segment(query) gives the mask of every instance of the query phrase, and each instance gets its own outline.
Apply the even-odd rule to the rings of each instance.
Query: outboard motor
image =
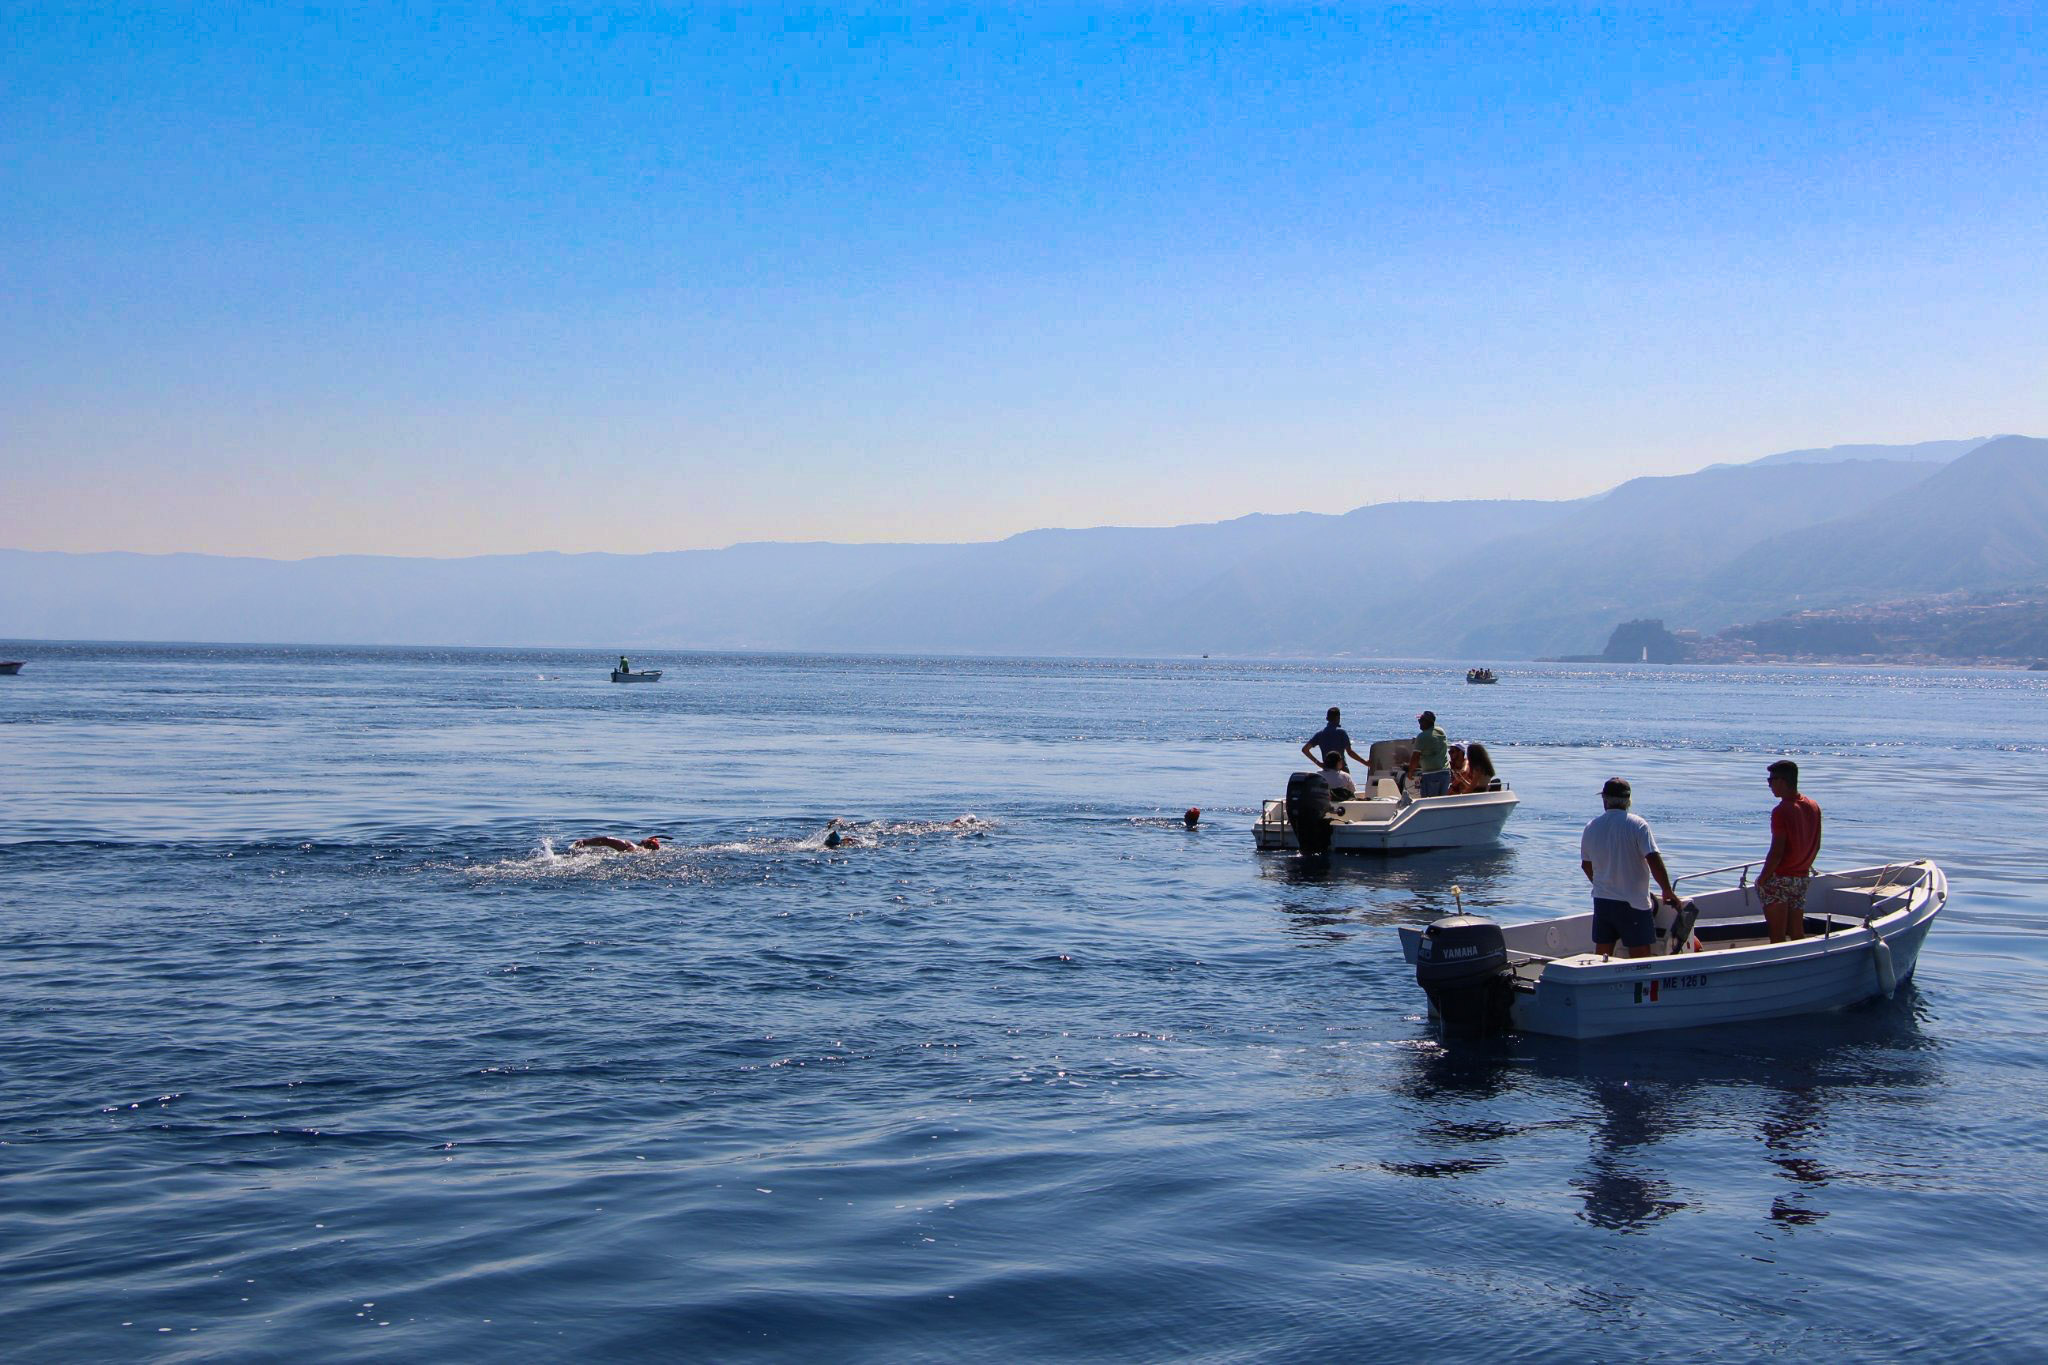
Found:
[[[1484,1038],[1507,1031],[1512,990],[1503,932],[1498,924],[1483,917],[1459,914],[1441,918],[1429,924],[1417,948],[1416,977],[1449,1035]]]
[[[1288,821],[1294,832],[1298,848],[1303,854],[1323,854],[1329,852],[1331,841],[1330,829],[1332,812],[1330,787],[1320,773],[1298,772],[1289,777],[1285,800]]]

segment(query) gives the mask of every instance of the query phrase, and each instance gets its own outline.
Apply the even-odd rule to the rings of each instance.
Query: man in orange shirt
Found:
[[[1798,765],[1790,760],[1780,760],[1768,766],[1769,788],[1780,800],[1771,815],[1772,842],[1756,883],[1772,943],[1804,937],[1804,906],[1809,880],[1821,842],[1822,814],[1819,805],[1798,791]]]

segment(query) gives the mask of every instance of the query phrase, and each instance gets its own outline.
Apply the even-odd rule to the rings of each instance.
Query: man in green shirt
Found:
[[[1437,726],[1434,711],[1424,711],[1417,718],[1419,730],[1409,762],[1410,775],[1419,774],[1419,795],[1423,798],[1448,794],[1452,777],[1449,765],[1448,742],[1444,732]]]

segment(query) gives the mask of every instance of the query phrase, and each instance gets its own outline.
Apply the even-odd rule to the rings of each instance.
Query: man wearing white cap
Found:
[[[1581,838],[1582,869],[1592,885],[1594,947],[1602,956],[1612,956],[1618,938],[1632,957],[1649,956],[1655,936],[1654,909],[1649,893],[1652,874],[1662,891],[1664,903],[1676,908],[1680,903],[1647,821],[1629,811],[1633,791],[1625,778],[1609,778],[1602,789],[1604,812],[1586,825]]]

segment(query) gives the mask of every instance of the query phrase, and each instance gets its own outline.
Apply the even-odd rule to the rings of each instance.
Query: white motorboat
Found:
[[[1809,885],[1802,938],[1771,944],[1747,863],[1692,876],[1743,872],[1740,886],[1700,894],[1676,911],[1660,906],[1655,917],[1659,938],[1648,958],[1602,957],[1593,950],[1590,912],[1504,925],[1473,915],[1452,915],[1423,928],[1400,927],[1402,947],[1446,1032],[1480,1036],[1510,1029],[1582,1039],[1637,1032],[1723,1025],[1836,1009],[1892,993],[1913,974],[1925,936],[1948,896],[1946,877],[1932,862],[1921,860],[1814,876]]]
[[[646,670],[624,671],[614,669],[609,676],[612,683],[650,683],[659,681],[662,676],[662,670]]]
[[[1402,785],[1411,743],[1404,740],[1381,740],[1368,749],[1368,774],[1357,795],[1329,801],[1326,806],[1311,798],[1304,802],[1298,781],[1290,781],[1290,798],[1266,800],[1254,828],[1256,846],[1267,851],[1308,849],[1353,853],[1386,853],[1495,844],[1519,800],[1504,782],[1495,779],[1495,789],[1452,796],[1412,797]],[[1310,832],[1306,842],[1300,836],[1300,827]]]

